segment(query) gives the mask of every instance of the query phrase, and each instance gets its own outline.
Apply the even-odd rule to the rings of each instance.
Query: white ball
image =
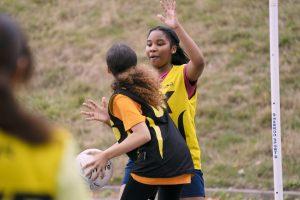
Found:
[[[97,149],[88,149],[77,155],[76,160],[79,166],[80,170],[80,174],[88,185],[91,190],[96,190],[101,188],[107,184],[111,178],[113,173],[113,166],[111,161],[108,161],[106,165],[104,173],[104,177],[102,178],[99,176],[95,181],[91,180],[95,177],[95,169],[92,173],[90,177],[87,177],[84,175],[85,173],[89,168],[88,168],[84,170],[81,168],[93,160],[93,156],[88,154],[86,154],[90,151],[97,151],[102,152],[101,150]]]

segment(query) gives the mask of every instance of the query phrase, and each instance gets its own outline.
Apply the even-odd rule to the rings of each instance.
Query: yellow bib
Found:
[[[26,199],[24,197],[35,199],[48,199],[46,200],[54,199],[56,195],[58,173],[61,160],[67,136],[64,131],[58,131],[53,134],[53,140],[46,144],[42,145],[33,145],[26,143],[18,138],[11,136],[0,131],[0,196],[2,195],[6,199]]]

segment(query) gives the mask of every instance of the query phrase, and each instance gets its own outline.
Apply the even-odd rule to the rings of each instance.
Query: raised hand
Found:
[[[90,99],[86,100],[83,104],[84,107],[88,109],[87,111],[85,110],[81,111],[81,114],[85,116],[86,117],[85,119],[89,121],[99,121],[105,123],[109,125],[110,118],[108,112],[108,107],[107,102],[105,97],[103,97],[101,102],[101,106],[100,106],[94,101]]]
[[[156,16],[165,24],[171,28],[174,29],[178,27],[178,22],[176,14],[176,1],[174,0],[161,0],[160,3],[164,11],[164,15],[159,14],[159,15]]]

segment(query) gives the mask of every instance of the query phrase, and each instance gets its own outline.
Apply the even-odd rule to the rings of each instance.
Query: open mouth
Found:
[[[155,61],[159,59],[159,56],[151,56],[148,58],[152,61]]]

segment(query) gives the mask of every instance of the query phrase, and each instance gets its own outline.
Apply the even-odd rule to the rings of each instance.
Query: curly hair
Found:
[[[114,90],[121,89],[125,89],[132,93],[136,94],[137,95],[141,98],[148,104],[157,108],[162,105],[163,101],[163,96],[161,92],[160,91],[160,83],[158,78],[159,77],[155,75],[154,71],[151,71],[142,67],[133,67],[115,76],[115,80],[113,84],[112,85],[112,89]]]

